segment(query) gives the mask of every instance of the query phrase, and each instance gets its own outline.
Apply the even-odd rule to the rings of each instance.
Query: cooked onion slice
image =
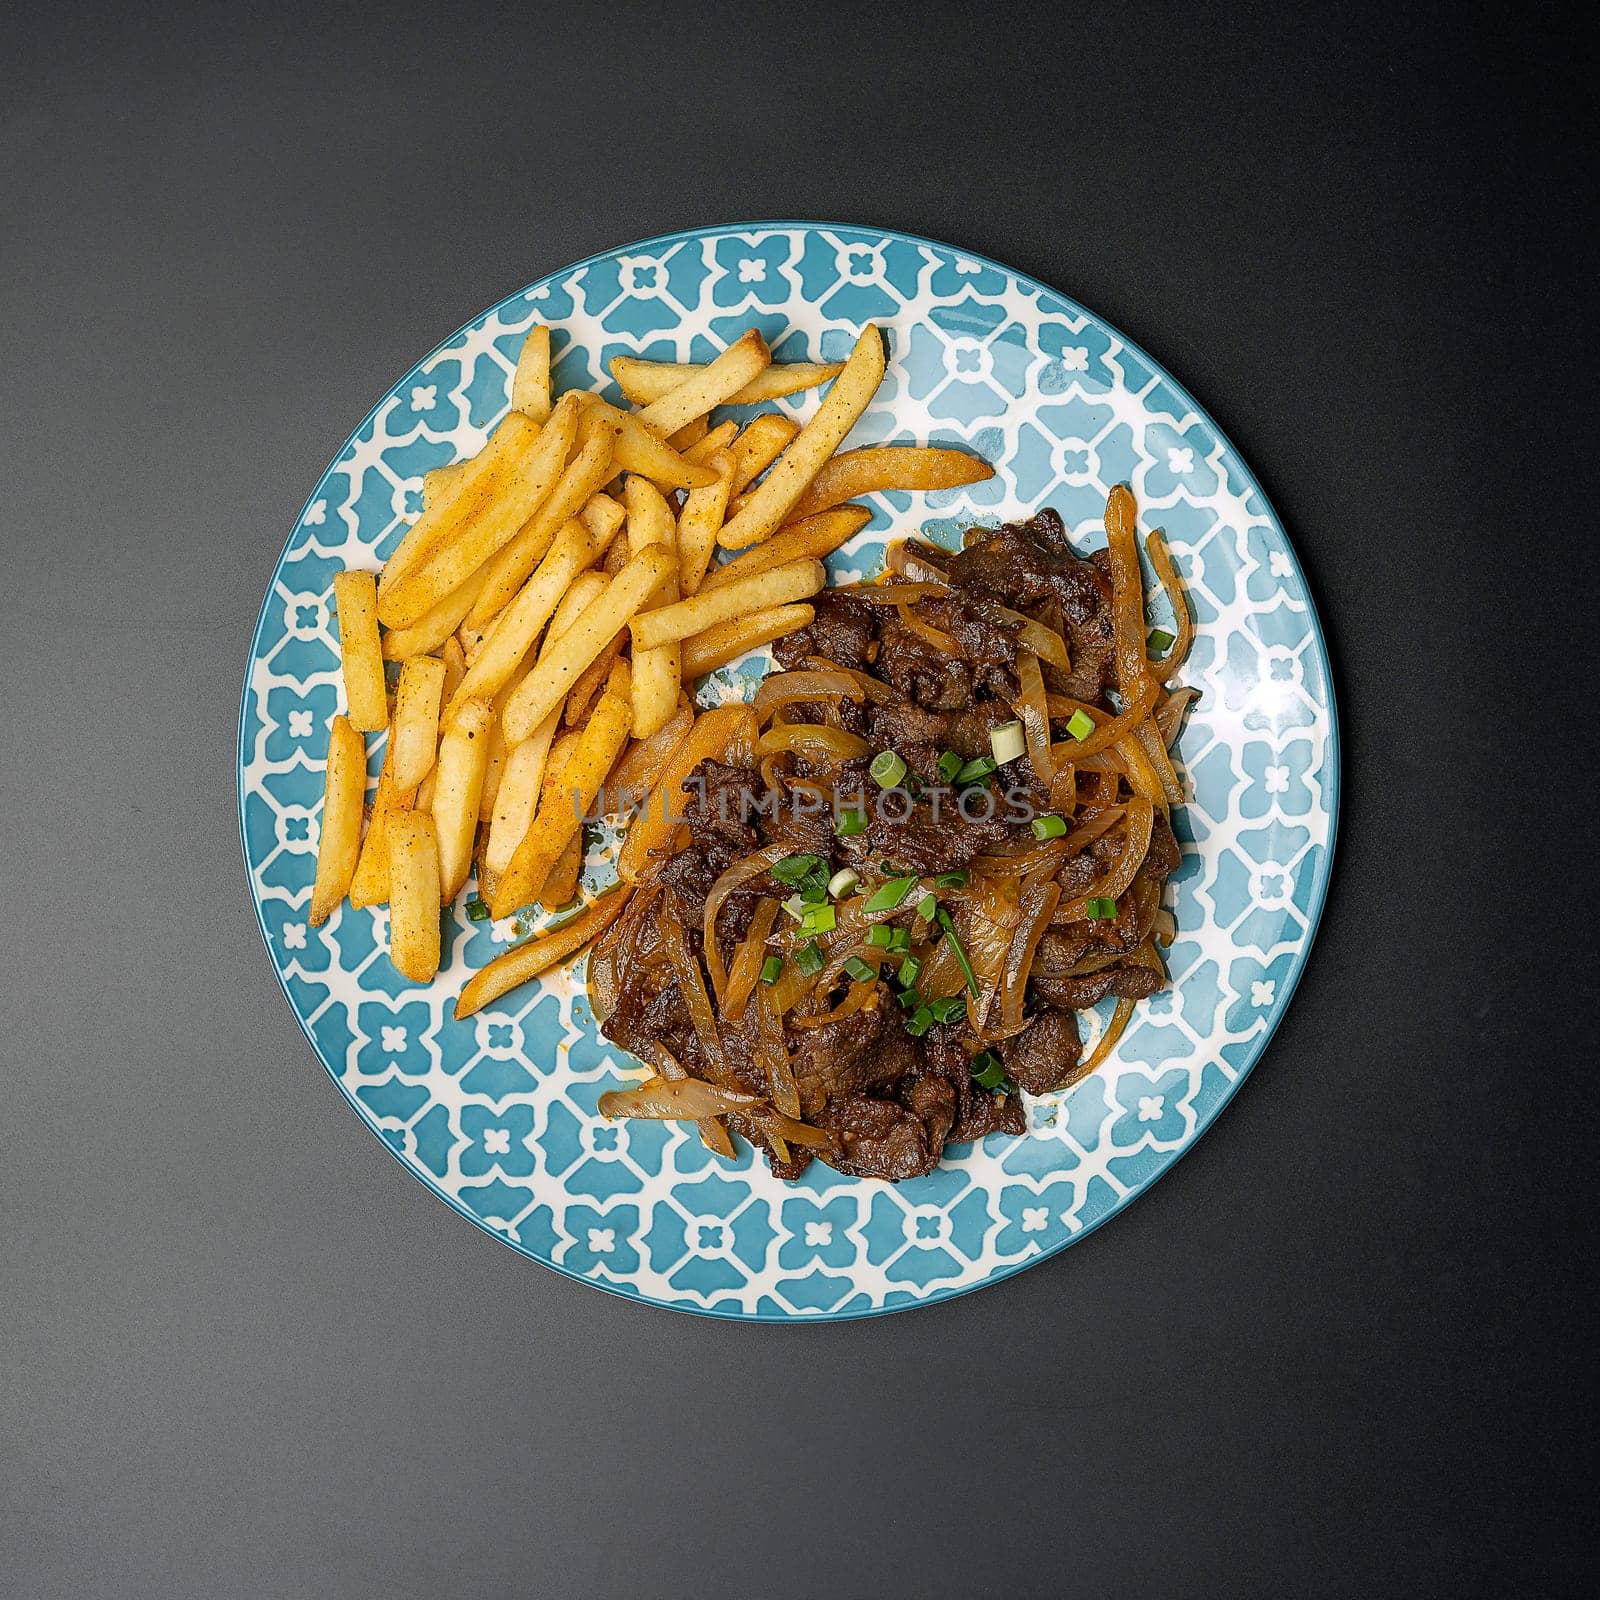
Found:
[[[757,1097],[719,1088],[689,1075],[675,1081],[657,1075],[637,1086],[622,1090],[607,1091],[600,1096],[599,1109],[606,1118],[645,1118],[665,1120],[700,1120],[730,1113],[744,1112],[760,1103]]]
[[[856,678],[842,672],[804,671],[786,671],[769,675],[762,683],[751,704],[758,722],[763,724],[781,707],[795,702],[845,698],[862,699],[865,693]]]

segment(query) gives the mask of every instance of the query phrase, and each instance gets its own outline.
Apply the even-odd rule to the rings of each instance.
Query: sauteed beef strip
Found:
[[[791,1067],[800,1093],[802,1115],[810,1121],[828,1099],[890,1085],[916,1069],[920,1061],[916,1042],[903,1030],[891,999],[880,993],[877,1001],[845,1018],[813,1028],[790,1028]]]
[[[788,671],[801,668],[807,656],[824,656],[839,665],[865,671],[871,668],[880,617],[880,609],[838,590],[824,590],[813,598],[814,619],[811,623],[775,642],[772,648],[778,663]]]
[[[1081,1055],[1081,1037],[1075,1015],[1069,1010],[1042,1009],[1023,1032],[1001,1043],[999,1049],[1008,1077],[1021,1088],[1032,1094],[1044,1094],[1070,1081]]]
[[[1034,974],[1031,985],[1038,998],[1047,1005],[1064,1011],[1087,1009],[1109,996],[1133,999],[1145,999],[1165,985],[1161,974],[1147,967],[1113,966],[1085,975],[1073,977]]]

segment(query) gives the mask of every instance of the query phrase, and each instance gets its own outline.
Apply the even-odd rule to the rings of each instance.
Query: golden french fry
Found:
[[[792,604],[760,611],[722,623],[684,640],[682,644],[682,677],[687,682],[714,671],[752,650],[808,625],[814,620],[814,607],[807,604]]]
[[[482,628],[508,605],[564,524],[583,510],[592,495],[613,475],[612,458],[616,432],[603,415],[591,411],[584,416],[581,448],[564,470],[547,499],[504,548],[490,562],[487,580],[467,619]]]
[[[434,510],[451,484],[458,479],[467,462],[463,460],[432,469],[423,475],[421,487],[423,509]]]
[[[630,473],[624,487],[630,551],[635,554],[656,546],[672,554],[669,569],[652,597],[652,604],[668,604],[679,598],[679,577],[673,514],[661,492],[647,480]],[[674,642],[658,649],[634,650],[632,658],[632,713],[634,734],[646,738],[669,720],[676,708],[680,687],[679,650]],[[571,721],[572,702],[569,696],[568,715]]]
[[[415,788],[399,789],[394,778],[395,744],[392,731],[357,867],[349,888],[350,903],[356,910],[388,901],[390,880],[388,832],[390,818],[394,813],[409,811],[414,806]]]
[[[629,641],[628,629],[624,627],[613,637],[579,677],[566,697],[562,720],[568,727],[575,727],[581,723],[605,685],[612,668]]]
[[[456,537],[488,502],[504,493],[518,464],[539,438],[539,425],[519,412],[511,412],[501,421],[482,450],[473,457],[434,472],[435,496],[383,565],[378,584],[380,600],[390,592],[398,579]],[[380,620],[387,622],[380,604]]]
[[[366,779],[366,752],[362,736],[346,716],[334,716],[330,732],[316,869],[308,919],[312,926],[323,924],[347,892],[358,863]]]
[[[576,427],[577,401],[568,395],[558,404],[533,443],[517,460],[502,493],[485,503],[453,537],[403,571],[386,594],[380,589],[378,618],[391,628],[413,624],[446,594],[462,585],[478,567],[497,553],[547,498],[564,467]]]
[[[389,837],[390,869],[390,955],[395,969],[412,981],[428,983],[436,976],[440,960],[440,870],[435,820],[426,813],[415,810],[397,814],[391,819]]]
[[[700,368],[639,413],[641,421],[662,436],[672,433],[696,417],[704,415],[739,391],[771,363],[770,351],[758,330],[751,328],[709,364]]]
[[[333,587],[338,620],[342,663],[350,723],[359,730],[369,732],[383,729],[388,723],[387,693],[376,616],[376,576],[372,572],[352,569],[335,574]]]
[[[729,583],[803,557],[822,558],[839,548],[871,520],[871,510],[860,506],[845,506],[823,512],[787,525],[761,544],[749,548],[730,561],[709,571],[703,581],[700,591],[708,592]]]
[[[616,921],[629,901],[631,890],[620,887],[614,888],[581,913],[498,956],[470,978],[457,1001],[454,1014],[458,1020],[468,1017],[572,955]]]
[[[481,865],[493,877],[501,876],[509,865],[535,814],[552,739],[556,731],[558,715],[551,712],[527,740],[510,747],[493,806],[488,840]],[[484,889],[485,898],[492,899],[493,895]]]
[[[407,627],[389,630],[383,635],[382,649],[385,660],[403,660],[432,653],[440,648],[446,639],[452,636],[467,617],[488,576],[488,564],[484,565],[457,589],[444,596],[413,624]]]
[[[932,490],[953,488],[993,478],[993,467],[979,458],[956,449],[912,446],[875,446],[844,452],[825,462],[791,512],[794,521],[868,493],[895,490]]]
[[[648,405],[659,399],[702,368],[694,364],[657,362],[619,355],[609,362],[609,372],[629,402],[636,405]],[[760,403],[818,386],[838,376],[844,364],[782,363],[773,362],[742,390],[727,399],[726,404],[743,405]]]
[[[724,525],[718,542],[726,548],[740,549],[764,539],[783,523],[820,468],[834,452],[866,408],[884,376],[885,352],[882,331],[870,323],[862,332],[843,370],[816,412],[775,463],[741,509]]]
[[[575,896],[584,860],[583,836],[581,830],[570,838],[548,874],[538,896],[538,902],[544,910],[552,912],[570,903]]]
[[[597,547],[581,519],[573,518],[564,525],[538,567],[495,622],[476,660],[470,667],[450,703],[458,703],[470,697],[491,698],[511,679],[542,627],[552,615],[571,581],[594,559]]]
[[[703,440],[709,430],[709,419],[703,415],[692,420],[668,436],[667,441],[671,448],[683,454]]]
[[[514,744],[529,736],[536,725],[563,701],[574,681],[622,626],[628,624],[675,564],[671,549],[653,546],[632,557],[603,593],[588,605],[566,633],[537,662],[505,707],[504,720],[507,738]]]
[[[476,627],[468,621],[464,621],[456,630],[455,636],[462,648],[469,671],[478,658],[488,630]]]
[[[621,504],[607,494],[597,493],[592,495],[580,514],[581,519],[598,540],[609,541],[625,523],[625,512]]]
[[[466,671],[464,654],[459,641],[452,633],[439,651],[446,668],[443,693],[444,704],[448,706]]]
[[[414,790],[434,764],[446,670],[444,661],[430,656],[410,658],[403,666],[397,687],[388,759],[393,764],[395,786],[402,790]]]
[[[536,325],[528,333],[519,356],[513,378],[511,403],[513,408],[542,424],[551,414],[550,345],[550,331],[547,325]]]
[[[775,413],[767,413],[754,418],[738,437],[732,449],[735,463],[733,494],[739,495],[763,472],[773,463],[799,432],[799,425],[791,419]]]
[[[748,613],[808,598],[823,588],[827,574],[819,560],[805,558],[725,584],[676,603],[642,612],[630,622],[635,652],[677,641]]]
[[[686,459],[700,465],[710,465],[715,455],[729,447],[739,433],[738,424],[730,418],[709,430],[698,443],[683,452]]]
[[[603,562],[601,569],[607,577],[614,577],[623,569],[629,558],[628,546],[625,539],[616,539],[610,544]]]
[[[489,731],[493,713],[491,706],[482,700],[467,699],[446,720],[435,769],[435,786],[430,808],[436,826],[441,904],[450,902],[465,883],[470,868],[486,767],[489,756]]]
[[[637,472],[664,488],[691,488],[712,480],[709,470],[686,460],[648,427],[637,413],[625,412],[589,393],[578,397],[583,406],[602,410],[616,422],[618,429],[614,453],[617,466],[626,471]]]
[[[680,590],[685,596],[697,593],[703,582],[725,513],[733,482],[735,467],[732,455],[724,450],[708,461],[718,474],[716,483],[689,491],[678,518],[677,539]]]
[[[621,693],[609,686],[588,723],[579,735],[562,772],[558,792],[543,793],[537,814],[498,884],[491,910],[499,918],[527,903],[542,886],[570,838],[580,832],[584,815],[592,808],[605,779],[630,734],[631,714],[626,686],[626,665],[618,662],[624,682]],[[573,629],[574,635],[582,625],[581,621]]]

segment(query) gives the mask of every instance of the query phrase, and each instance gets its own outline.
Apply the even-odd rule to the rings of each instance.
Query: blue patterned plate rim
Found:
[[[509,294],[465,322],[416,360],[375,404],[339,448],[311,489],[272,567],[244,667],[238,723],[236,801],[246,882],[260,934],[282,994],[314,1054],[362,1123],[368,1126],[397,1164],[485,1234],[558,1274],[624,1300],[723,1321],[800,1325],[860,1320],[933,1306],[990,1287],[1058,1255],[1124,1211],[1194,1147],[1238,1091],[1273,1039],[1298,987],[1319,930],[1338,841],[1342,781],[1336,689],[1325,636],[1311,590],[1287,532],[1247,460],[1185,386],[1121,330],[1059,289],[982,253],[919,234],[855,223],[775,218],[683,229],[608,248],[556,269]],[[1029,289],[1052,297],[1073,316],[1090,319],[1142,362],[1210,429],[1283,542],[1283,549],[1305,598],[1305,615],[1326,698],[1325,796],[1328,833],[1307,900],[1306,933],[1263,1029],[1251,1039],[1247,1056],[1192,1136],[1097,1217],[1053,1245],[998,1268],[976,1282],[941,1287],[918,1299],[802,1315],[780,1311],[696,1305],[651,1294],[635,1286],[586,1275],[536,1252],[491,1226],[410,1161],[378,1132],[318,1042],[275,957],[261,897],[254,891],[245,816],[245,779],[251,668],[259,655],[272,604],[273,584],[324,481],[411,375],[481,325],[554,281],[621,256],[665,251],[689,241],[759,233],[771,230],[864,234],[879,242],[899,242],[943,251],[1002,274]]]

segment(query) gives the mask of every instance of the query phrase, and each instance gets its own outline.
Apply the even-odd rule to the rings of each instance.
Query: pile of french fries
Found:
[[[986,463],[957,450],[892,445],[837,453],[883,379],[886,355],[881,330],[868,325],[843,364],[777,363],[753,328],[704,366],[615,358],[610,371],[632,411],[587,392],[551,393],[549,328],[530,331],[514,374],[511,409],[476,456],[427,474],[422,511],[380,571],[346,570],[333,580],[347,707],[332,723],[310,922],[318,926],[348,897],[355,908],[388,903],[392,963],[407,979],[428,983],[440,967],[441,913],[477,875],[469,915],[502,918],[534,903],[553,910],[574,899],[584,857],[583,819],[625,763],[632,786],[646,790],[694,740],[698,712],[685,684],[811,621],[824,561],[871,518],[851,497],[884,489],[950,488],[992,476]],[[756,404],[832,383],[804,426],[775,411],[711,426],[717,406]],[[388,733],[374,799],[368,808],[366,733]]]

